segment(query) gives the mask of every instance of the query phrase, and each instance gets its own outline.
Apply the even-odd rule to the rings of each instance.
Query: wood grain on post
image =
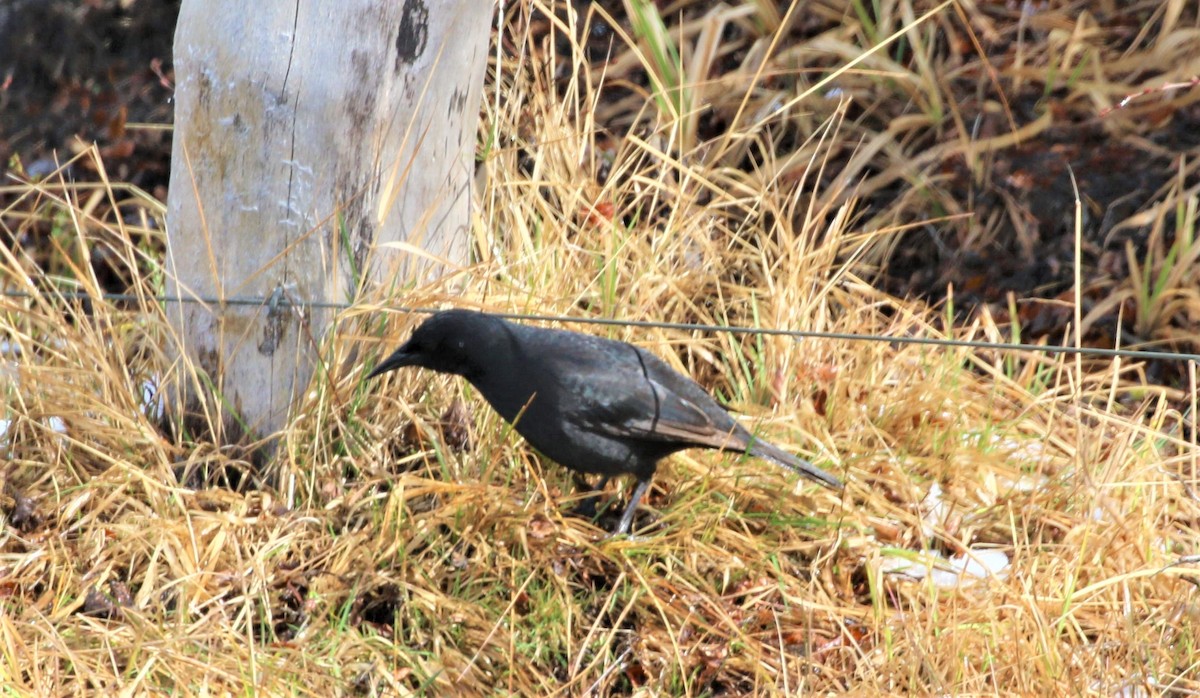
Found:
[[[492,5],[484,0],[312,0],[302,3],[246,3],[235,0],[183,0],[175,41],[176,111],[168,219],[168,295],[200,302],[169,303],[167,312],[187,354],[213,383],[183,387],[185,393],[216,388],[221,398],[204,401],[212,418],[218,405],[234,410],[252,432],[268,436],[284,426],[289,406],[310,381],[317,347],[332,318],[332,311],[298,305],[307,301],[347,302],[353,298],[359,276],[391,282],[391,275],[415,270],[393,249],[367,255],[381,241],[405,241],[438,257],[461,263],[466,257],[476,130]],[[270,298],[275,302],[244,305],[219,299]]]

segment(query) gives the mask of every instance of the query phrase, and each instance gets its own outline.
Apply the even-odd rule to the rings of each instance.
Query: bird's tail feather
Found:
[[[807,461],[799,458],[767,442],[756,439],[752,439],[745,452],[749,454],[769,461],[792,470],[801,475],[832,489],[840,490],[844,488],[842,481]]]

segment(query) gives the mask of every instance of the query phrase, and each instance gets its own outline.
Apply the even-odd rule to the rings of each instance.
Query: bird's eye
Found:
[[[456,344],[458,350],[464,350],[465,348],[465,342],[461,340],[458,340]]]

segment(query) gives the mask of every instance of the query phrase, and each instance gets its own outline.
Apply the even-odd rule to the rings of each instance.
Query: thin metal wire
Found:
[[[51,291],[41,294],[18,291],[0,292],[0,296],[6,297],[30,299],[44,297],[61,298],[67,300],[141,301],[152,300],[161,304],[172,303],[188,303],[210,305],[257,306],[269,306],[273,301],[300,307],[324,309],[350,309],[353,305],[342,302],[307,301],[299,302],[278,299],[274,296],[268,298],[237,296],[222,298],[181,297],[177,296],[159,295],[118,294],[114,293],[94,294],[86,292],[69,292]]]
[[[577,318],[565,316],[549,316],[509,313],[495,313],[507,319],[553,321],[559,322],[669,329],[683,331],[727,332],[738,334],[748,334],[856,341],[892,342],[904,344],[985,349],[1009,351],[1044,352],[1054,354],[1075,354],[1142,359],[1190,361],[1200,361],[1200,354],[1146,350],[1113,349],[1013,343],[998,343],[967,340],[909,337],[769,328],[755,328],[731,326],[597,318]],[[432,312],[425,309],[416,309],[416,312]]]
[[[970,340],[906,337],[850,333],[669,322],[519,313],[493,313],[500,317],[513,320],[672,330],[690,332],[725,333],[850,341],[867,341],[942,347],[955,347],[997,351],[1030,352],[1153,360],[1200,362],[1200,354],[1149,350],[1093,348],[1019,343],[998,343]],[[132,302],[151,300],[160,303],[192,303],[218,306],[222,305],[270,307],[274,304],[308,308],[342,310],[353,308],[354,304],[326,301],[295,301],[285,297],[281,300],[274,295],[269,298],[239,296],[219,299],[211,298],[125,294],[92,294],[84,292],[50,292],[43,294],[5,290],[0,296],[30,299],[42,295],[71,300],[101,300]],[[432,314],[440,312],[442,308],[406,306],[390,306],[385,312]]]

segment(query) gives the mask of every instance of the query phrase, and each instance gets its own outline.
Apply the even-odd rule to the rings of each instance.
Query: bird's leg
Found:
[[[599,499],[600,493],[604,490],[611,476],[606,475],[601,478],[598,484],[595,488],[591,488],[583,477],[576,477],[576,484],[579,489],[588,488],[588,491],[593,492],[588,497],[582,500],[575,510],[576,513],[585,518],[591,519],[595,519],[597,512],[596,506]]]
[[[617,527],[613,533],[614,536],[625,534],[629,534],[635,512],[640,500],[649,486],[651,481],[649,477],[645,479],[639,479],[634,491]]]

